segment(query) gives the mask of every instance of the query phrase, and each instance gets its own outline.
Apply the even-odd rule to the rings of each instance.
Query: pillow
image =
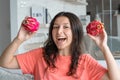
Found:
[[[8,69],[0,67],[0,80],[33,80],[33,76],[29,74],[22,74],[22,71],[19,69]]]

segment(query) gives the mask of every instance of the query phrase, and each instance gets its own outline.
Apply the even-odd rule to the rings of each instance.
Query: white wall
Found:
[[[17,34],[18,31],[21,24],[21,22],[24,18],[25,16],[29,16],[30,14],[30,7],[33,6],[38,6],[36,7],[42,6],[48,9],[48,11],[52,18],[57,14],[55,13],[57,13],[61,11],[69,11],[74,13],[79,16],[80,15],[86,15],[86,6],[84,5],[77,5],[67,2],[66,2],[62,0],[4,0],[0,1],[0,52],[2,52],[14,38]]]
[[[86,15],[86,5],[79,5],[73,4],[69,2],[66,2],[62,0],[18,0],[17,4],[18,6],[17,5],[18,8],[17,9],[18,13],[17,11],[18,17],[17,15],[18,21],[18,28],[21,24],[22,19],[23,20],[25,16],[30,16],[30,7],[37,6],[35,7],[40,7],[41,6],[47,8],[49,13],[52,19],[58,12],[63,11],[69,11],[74,13],[79,16],[82,15]],[[25,45],[23,44],[22,44],[19,49],[18,52],[20,53],[25,51],[23,47]]]
[[[17,10],[18,6],[17,8],[18,4],[17,6],[17,0],[10,0],[10,21],[11,25],[10,23],[11,29],[11,42],[17,34],[18,30],[18,13],[17,15],[18,8]]]
[[[18,2],[18,27],[25,16],[29,16],[30,14],[30,7],[33,6],[42,6],[47,8],[49,13],[50,13],[51,17],[52,17],[57,13],[61,11],[69,11],[73,12],[79,16],[80,15],[85,15],[86,13],[86,6],[80,5],[71,4],[71,3],[63,1],[64,0],[18,0],[17,4]]]
[[[2,53],[5,48],[10,42],[10,1],[8,0],[0,0],[0,55]]]

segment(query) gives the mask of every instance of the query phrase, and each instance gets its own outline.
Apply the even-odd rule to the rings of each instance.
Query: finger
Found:
[[[30,16],[26,16],[25,19],[26,19]]]
[[[22,23],[26,23],[26,21],[29,16],[26,16],[22,22]]]
[[[107,36],[107,33],[105,29],[103,29],[103,35],[106,36]]]
[[[107,34],[104,28],[103,31],[106,35]]]
[[[95,40],[95,37],[89,34],[87,34],[91,39]]]

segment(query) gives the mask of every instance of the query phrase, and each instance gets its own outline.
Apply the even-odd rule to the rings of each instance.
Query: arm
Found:
[[[102,52],[106,61],[108,71],[109,72],[105,74],[102,78],[102,80],[120,80],[120,72],[117,64],[113,56],[112,55],[112,54],[107,44],[107,35],[104,29],[103,32],[103,33],[99,35],[95,36],[94,36],[88,34],[95,42],[98,46]]]
[[[36,32],[28,32],[28,31],[24,29],[25,28],[21,26],[20,30],[19,31],[17,36],[16,37],[10,44],[3,52],[0,58],[0,66],[7,68],[19,68],[19,65],[16,58],[14,54],[15,54],[16,51],[23,42],[30,38],[31,38],[31,36]]]
[[[21,41],[16,38],[15,38],[6,49],[5,49],[0,58],[0,66],[7,68],[19,68],[16,58],[14,55],[14,54],[20,45],[21,43]]]
[[[104,55],[106,62],[108,70],[108,72],[110,80],[120,80],[120,72],[117,64],[113,56],[112,57],[112,53],[111,53],[109,48],[107,47],[109,46],[106,46],[101,49]],[[107,76],[103,76],[103,79],[104,80],[105,80],[104,77],[105,77]]]

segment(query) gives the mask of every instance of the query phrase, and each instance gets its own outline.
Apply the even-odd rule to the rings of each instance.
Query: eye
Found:
[[[69,28],[71,27],[66,25],[65,24],[64,29]]]
[[[53,25],[53,29],[59,28],[59,26],[57,25]]]

